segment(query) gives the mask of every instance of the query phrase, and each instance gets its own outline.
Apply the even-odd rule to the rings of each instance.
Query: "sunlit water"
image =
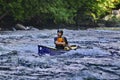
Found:
[[[120,31],[116,31],[92,30],[83,30],[85,31],[77,30],[69,30],[63,29],[64,31],[64,36],[66,36],[68,40],[70,45],[74,44],[81,47],[81,48],[67,52],[64,54],[53,56],[47,55],[39,56],[38,53],[38,49],[37,45],[42,45],[50,47],[54,47],[54,38],[56,35],[56,31],[58,30],[49,30],[45,29],[45,30],[25,31],[16,31],[12,32],[12,31],[1,32],[0,35],[0,79],[3,80],[77,80],[92,79],[90,80],[97,79],[120,79]]]

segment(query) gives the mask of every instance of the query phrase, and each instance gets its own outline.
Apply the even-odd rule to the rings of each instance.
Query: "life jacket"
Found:
[[[64,38],[60,37],[62,38],[57,38],[57,41],[60,42],[64,42]]]

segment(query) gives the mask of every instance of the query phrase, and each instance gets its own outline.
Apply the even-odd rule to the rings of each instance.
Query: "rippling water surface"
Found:
[[[54,47],[54,38],[56,35],[56,30],[50,30],[44,29],[46,30],[23,31],[13,31],[15,32],[9,31],[5,31],[0,33],[0,80],[88,80],[92,80],[101,79],[101,80],[105,79],[109,80],[110,79],[115,79],[120,80],[120,31],[97,30],[71,30],[63,29],[64,31],[64,36],[66,36],[68,40],[70,45],[74,44],[80,46],[81,48],[67,52],[64,54],[54,56],[46,55],[42,56],[38,56],[37,47],[38,44],[51,47]]]

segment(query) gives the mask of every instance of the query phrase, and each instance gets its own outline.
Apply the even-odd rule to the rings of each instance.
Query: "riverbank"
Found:
[[[100,30],[111,30],[116,31],[120,31],[120,27],[97,27],[99,28],[95,28],[93,29]]]

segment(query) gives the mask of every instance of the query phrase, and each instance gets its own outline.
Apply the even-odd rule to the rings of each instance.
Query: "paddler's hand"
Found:
[[[68,50],[72,50],[72,48],[68,45],[66,45],[65,49]]]
[[[64,45],[66,45],[65,42],[60,42],[56,41],[55,44],[60,45],[66,46]]]

